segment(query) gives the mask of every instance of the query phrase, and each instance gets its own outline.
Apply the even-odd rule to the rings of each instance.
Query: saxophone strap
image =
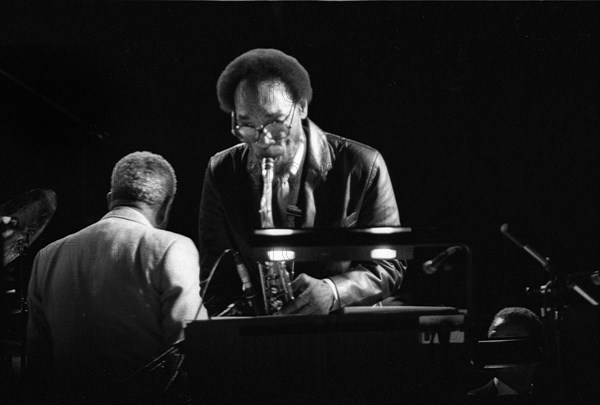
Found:
[[[288,205],[287,210],[287,215],[288,227],[293,228],[298,228],[299,226],[299,222],[302,218],[303,214],[302,210],[296,206],[292,205]]]

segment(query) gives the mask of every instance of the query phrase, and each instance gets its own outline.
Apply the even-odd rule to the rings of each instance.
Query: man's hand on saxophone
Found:
[[[328,314],[333,306],[335,301],[335,295],[333,290],[326,280],[322,280],[314,278],[303,273],[299,275],[292,283],[295,299],[291,301],[274,315],[294,314],[305,315],[311,315]]]

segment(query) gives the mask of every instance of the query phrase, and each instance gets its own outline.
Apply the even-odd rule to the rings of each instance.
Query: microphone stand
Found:
[[[507,224],[503,224],[500,229],[503,234],[514,243],[525,251],[541,264],[545,271],[549,274],[550,278],[549,282],[544,287],[542,292],[545,294],[552,292],[553,289],[556,289],[557,293],[561,293],[565,287],[574,291],[577,293],[589,303],[594,306],[598,306],[599,304],[595,299],[588,294],[572,280],[568,273],[557,269],[552,266],[551,267],[550,258],[545,257],[529,246],[522,243],[509,233]]]
[[[549,275],[549,281],[539,288],[539,292],[542,298],[541,318],[544,319],[544,323],[550,330],[550,337],[547,336],[547,345],[552,348],[556,370],[560,398],[564,398],[564,385],[562,369],[561,348],[561,324],[563,306],[561,296],[566,289],[572,290],[593,306],[599,306],[598,302],[573,281],[570,275],[564,271],[556,268],[552,266],[550,258],[543,256],[533,248],[521,242],[508,232],[508,224],[503,224],[500,228],[501,233],[516,245],[521,248],[537,261]]]

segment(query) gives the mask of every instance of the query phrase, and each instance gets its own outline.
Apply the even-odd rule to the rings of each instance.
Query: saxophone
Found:
[[[257,262],[260,275],[261,284],[263,295],[263,301],[266,315],[270,315],[280,310],[284,304],[294,299],[291,283],[293,276],[293,268],[294,262],[289,260],[287,261],[282,257],[276,257],[278,252],[275,250],[268,252],[270,261],[261,261]],[[261,172],[263,180],[263,190],[259,210],[261,221],[261,228],[266,229],[275,227],[272,212],[272,200],[274,172],[274,159],[269,157],[262,160],[262,168]]]

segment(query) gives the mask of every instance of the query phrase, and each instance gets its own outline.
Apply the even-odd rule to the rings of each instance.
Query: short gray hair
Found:
[[[111,178],[111,192],[113,200],[140,201],[152,206],[161,205],[164,200],[170,196],[174,196],[176,192],[177,181],[174,170],[167,160],[161,156],[147,151],[129,153],[118,161],[114,167]]]

